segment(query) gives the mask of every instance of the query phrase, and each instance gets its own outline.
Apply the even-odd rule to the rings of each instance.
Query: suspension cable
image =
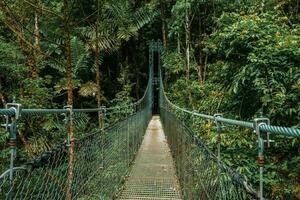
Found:
[[[188,110],[189,109],[182,108],[176,105],[169,100],[165,92],[163,85],[161,71],[160,69],[160,86],[163,98],[167,104],[176,110],[192,115],[198,117],[210,120],[217,120],[217,121],[232,125],[238,126],[246,128],[255,129],[254,124],[253,122],[230,119],[222,117],[219,117],[215,119],[214,116],[209,115]],[[279,126],[270,125],[264,124],[259,127],[260,132],[261,131],[279,135],[282,135],[292,137],[300,137],[300,129],[296,128]]]

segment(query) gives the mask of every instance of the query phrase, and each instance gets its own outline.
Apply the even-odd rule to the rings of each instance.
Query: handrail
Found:
[[[163,86],[161,74],[160,77],[160,86],[162,90],[164,98],[169,105],[174,108],[188,114],[202,118],[204,118],[209,120],[213,120],[227,124],[248,128],[255,130],[255,126],[253,122],[239,120],[231,119],[226,118],[218,116],[218,117],[213,116],[188,110],[189,109],[182,108],[178,106],[169,100],[166,94]],[[300,129],[288,127],[278,126],[263,124],[258,127],[260,131],[266,132],[274,134],[287,136],[292,137],[300,137]]]

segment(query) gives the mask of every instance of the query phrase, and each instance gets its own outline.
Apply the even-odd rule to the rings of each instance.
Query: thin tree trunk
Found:
[[[64,19],[65,37],[66,41],[65,44],[65,48],[66,66],[67,86],[68,101],[68,105],[73,105],[73,93],[72,74],[72,67],[71,48],[70,44],[71,40],[70,38],[69,21],[69,0],[64,0]]]
[[[180,44],[180,36],[178,32],[177,39],[177,51],[179,55],[180,53],[180,47],[181,49]]]
[[[99,47],[96,47],[99,45],[96,45],[95,57],[96,63],[96,84],[97,90],[96,95],[97,103],[97,107],[100,108],[101,106],[101,78],[100,63],[99,59],[100,55]],[[100,128],[102,127],[102,115],[100,111],[98,114],[99,129]]]
[[[27,55],[26,64],[29,67],[31,76],[34,80],[35,77],[36,79],[38,75],[37,67],[36,69],[36,63],[34,54],[34,50],[33,49],[31,50],[29,55]]]
[[[208,61],[208,57],[207,53],[205,57],[204,67],[203,74],[202,83],[204,86],[206,79],[207,67]]]
[[[18,41],[23,52],[27,57],[26,62],[26,67],[27,65],[30,70],[32,79],[33,78],[36,78],[38,74],[38,71],[36,67],[36,63],[34,55],[34,47],[33,45],[26,37],[13,16],[13,12],[12,14],[11,11],[3,1],[0,1],[0,11],[2,11],[5,17],[5,21],[4,22],[7,27],[15,34],[16,34],[17,41]]]
[[[199,32],[199,42],[198,40],[199,47],[199,63],[197,67],[197,72],[199,85],[202,85],[203,81],[202,79],[203,65],[203,60],[202,56],[203,58],[202,51],[202,43],[201,45],[202,39],[202,26],[201,19],[200,17],[198,22]]]
[[[69,0],[64,0],[64,18],[65,40],[65,46],[66,67],[67,87],[67,94],[68,98],[67,101],[68,105],[72,106],[73,104],[73,93],[72,74],[72,70],[71,51],[70,40],[69,19],[70,15],[69,10]],[[74,168],[74,129],[71,116],[70,115],[69,130],[70,145],[69,150],[69,160],[68,169],[66,194],[66,198],[67,200],[71,200],[72,198],[72,184],[74,176],[73,172]]]
[[[202,75],[203,67],[201,62],[200,64],[198,64],[197,68],[197,72],[199,85],[202,85],[203,84]]]
[[[35,26],[34,33],[35,37],[34,52],[36,63],[37,64],[39,63],[41,52],[40,40],[39,25],[39,15],[37,11],[35,13]],[[37,73],[38,75],[38,72]]]
[[[166,26],[165,11],[165,4],[164,0],[161,0],[161,13],[162,29],[162,33],[163,43],[165,50],[167,47],[167,39]]]
[[[203,71],[203,67],[204,69],[203,64],[203,60],[202,56],[203,57],[202,53],[201,44],[200,46],[201,41],[199,41],[199,63],[197,67],[197,71],[198,79],[199,84],[202,85],[203,83],[203,75],[202,77]]]
[[[189,103],[193,106],[191,91],[191,88],[189,87],[190,73],[190,43],[191,27],[189,18],[190,12],[190,5],[188,8],[185,0],[186,8],[186,19],[185,24],[186,48],[186,69],[187,67],[186,76],[187,84]]]
[[[0,92],[0,99],[3,106],[7,105],[6,104],[6,102],[3,94]]]
[[[185,24],[186,22],[185,26],[186,45],[186,58],[187,70],[186,74],[187,76],[187,80],[189,80],[190,70],[190,30],[189,13],[189,8],[186,7],[186,19]]]
[[[97,103],[97,107],[100,108],[101,104],[101,79],[100,62],[100,57],[99,40],[99,31],[98,27],[99,19],[99,0],[97,2],[97,13],[96,30],[96,37],[95,52],[95,56],[96,74],[96,84],[97,90],[96,95]],[[98,118],[99,128],[101,128],[103,126],[102,121],[102,113],[100,112],[98,112]]]

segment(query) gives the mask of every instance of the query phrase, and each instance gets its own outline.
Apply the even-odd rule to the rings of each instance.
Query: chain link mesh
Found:
[[[143,97],[135,103],[121,107],[107,108],[103,116],[106,114],[105,123],[110,125],[103,129],[97,127],[97,123],[88,121],[97,117],[98,109],[72,109],[67,112],[72,112],[72,119],[75,130],[75,141],[70,141],[64,136],[67,136],[67,126],[60,124],[57,129],[58,132],[62,132],[64,139],[61,143],[43,151],[33,159],[20,167],[15,167],[4,172],[0,177],[0,199],[30,199],[34,200],[45,199],[69,199],[69,195],[74,199],[114,199],[120,191],[127,175],[131,164],[139,148],[152,114],[152,71],[150,70],[149,78],[147,88]],[[41,119],[46,120],[57,120],[62,122],[62,115],[67,111],[60,109],[39,109],[24,117],[19,123],[23,126],[22,120],[40,121]],[[74,142],[74,157],[69,155],[71,154],[70,142]],[[13,179],[8,175],[13,171]],[[65,119],[66,124],[71,121],[66,118]],[[70,173],[70,162],[72,162],[72,169]],[[43,134],[40,129],[38,133]],[[10,115],[10,112],[3,114]],[[86,113],[90,113],[88,118]],[[71,174],[72,179],[68,178]],[[71,179],[71,188],[69,183]],[[80,129],[81,126],[85,128]]]
[[[147,107],[130,116],[126,119],[107,128],[103,132],[99,131],[89,135],[75,142],[75,158],[72,187],[72,195],[73,199],[100,199],[111,199],[118,193],[127,174],[130,165],[139,147],[151,115],[151,109]],[[1,197],[7,199],[66,199],[66,187],[68,171],[69,156],[69,152],[67,143],[63,143],[43,153],[35,159],[29,162],[25,166],[26,170],[19,170],[14,173],[14,178],[11,184],[7,177],[1,179]]]
[[[206,145],[199,139],[195,135],[190,128],[189,128],[172,113],[161,107],[161,118],[165,132],[167,136],[168,140],[175,163],[184,199],[220,199],[224,200],[229,199],[255,199],[255,192],[249,187],[248,189],[246,183],[241,175],[229,168],[223,163],[218,160],[214,153],[210,151]]]

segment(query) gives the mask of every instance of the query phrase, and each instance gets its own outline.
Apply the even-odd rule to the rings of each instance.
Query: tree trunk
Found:
[[[208,60],[208,56],[207,54],[204,56],[201,51],[201,47],[200,49],[199,55],[200,59],[199,64],[197,67],[198,81],[200,85],[204,85],[205,84],[207,69]]]
[[[191,88],[189,87],[190,73],[190,42],[191,30],[191,26],[189,18],[190,12],[190,6],[187,7],[187,3],[186,6],[186,16],[185,27],[186,45],[186,67],[187,69],[186,74],[187,86],[189,102],[193,107],[193,105],[191,92]],[[185,2],[186,4],[186,1]]]
[[[72,66],[71,49],[70,42],[71,44],[69,25],[69,0],[64,0],[64,20],[65,38],[65,49],[66,67],[67,86],[67,88],[68,102],[67,100],[68,105],[73,105],[73,94],[72,75]]]
[[[206,53],[204,65],[203,75],[202,78],[203,76],[202,80],[202,84],[204,85],[206,80],[207,66],[208,62],[208,56]]]
[[[161,0],[161,14],[162,28],[162,32],[163,44],[165,50],[167,47],[167,35],[166,26],[165,11],[165,4],[164,0]]]
[[[96,25],[96,38],[95,55],[96,73],[96,77],[97,93],[96,91],[97,107],[100,108],[101,106],[101,79],[100,62],[100,55],[98,35],[98,25]],[[99,128],[103,127],[102,126],[102,113],[100,112],[99,111],[98,116]]]
[[[34,54],[34,45],[29,41],[31,40],[27,39],[25,35],[21,29],[13,16],[14,15],[11,11],[3,1],[0,1],[0,11],[2,11],[5,17],[4,23],[16,36],[17,40],[20,45],[22,52],[27,56],[26,61],[26,66],[30,69],[31,75],[32,78],[36,78],[38,75],[38,71],[36,66],[36,62]],[[22,20],[22,19],[23,18],[19,19]]]
[[[202,77],[203,67],[204,69],[203,64],[203,60],[202,56],[203,58],[202,49],[202,26],[201,19],[200,17],[198,22],[199,34],[199,39],[198,43],[199,49],[199,62],[197,68],[197,72],[199,85],[202,85],[203,82]]]
[[[36,79],[38,75],[38,71],[36,67],[36,62],[34,54],[34,50],[32,50],[31,49],[30,54],[27,55],[26,64],[29,67],[31,76],[34,80],[35,77]]]
[[[96,95],[97,103],[97,107],[100,108],[101,106],[101,77],[100,64],[101,66],[100,60],[100,56],[99,39],[99,29],[98,25],[100,16],[100,7],[99,0],[97,2],[97,19],[95,28],[96,30],[96,39],[95,52],[95,56],[96,74],[96,79],[97,91]],[[103,114],[100,112],[98,112],[98,120],[99,128],[101,128],[104,126],[102,118],[103,118]]]
[[[35,18],[34,22],[35,20],[34,33],[35,37],[34,52],[35,62],[37,66],[41,58],[40,55],[41,57],[41,49],[40,42],[39,25],[39,15],[37,11],[35,13]],[[36,74],[33,75],[37,76],[38,74],[38,69],[37,71],[36,69]],[[35,68],[37,69],[37,67]]]
[[[72,69],[71,52],[71,48],[70,44],[71,40],[70,38],[69,21],[70,14],[69,11],[69,0],[64,0],[64,18],[65,40],[65,47],[66,67],[67,89],[67,104],[71,106],[73,105],[73,94],[72,75]],[[72,190],[71,192],[74,173],[73,175],[74,165],[74,129],[72,121],[72,116],[70,116],[69,129],[70,146],[69,149],[69,159],[68,170],[67,181],[66,198],[67,200],[71,200],[72,198]]]
[[[0,98],[2,106],[3,108],[6,104],[6,102],[3,94],[0,92]]]
[[[177,51],[179,55],[181,51],[180,48],[181,48],[180,45],[180,36],[178,32],[177,39]]]

